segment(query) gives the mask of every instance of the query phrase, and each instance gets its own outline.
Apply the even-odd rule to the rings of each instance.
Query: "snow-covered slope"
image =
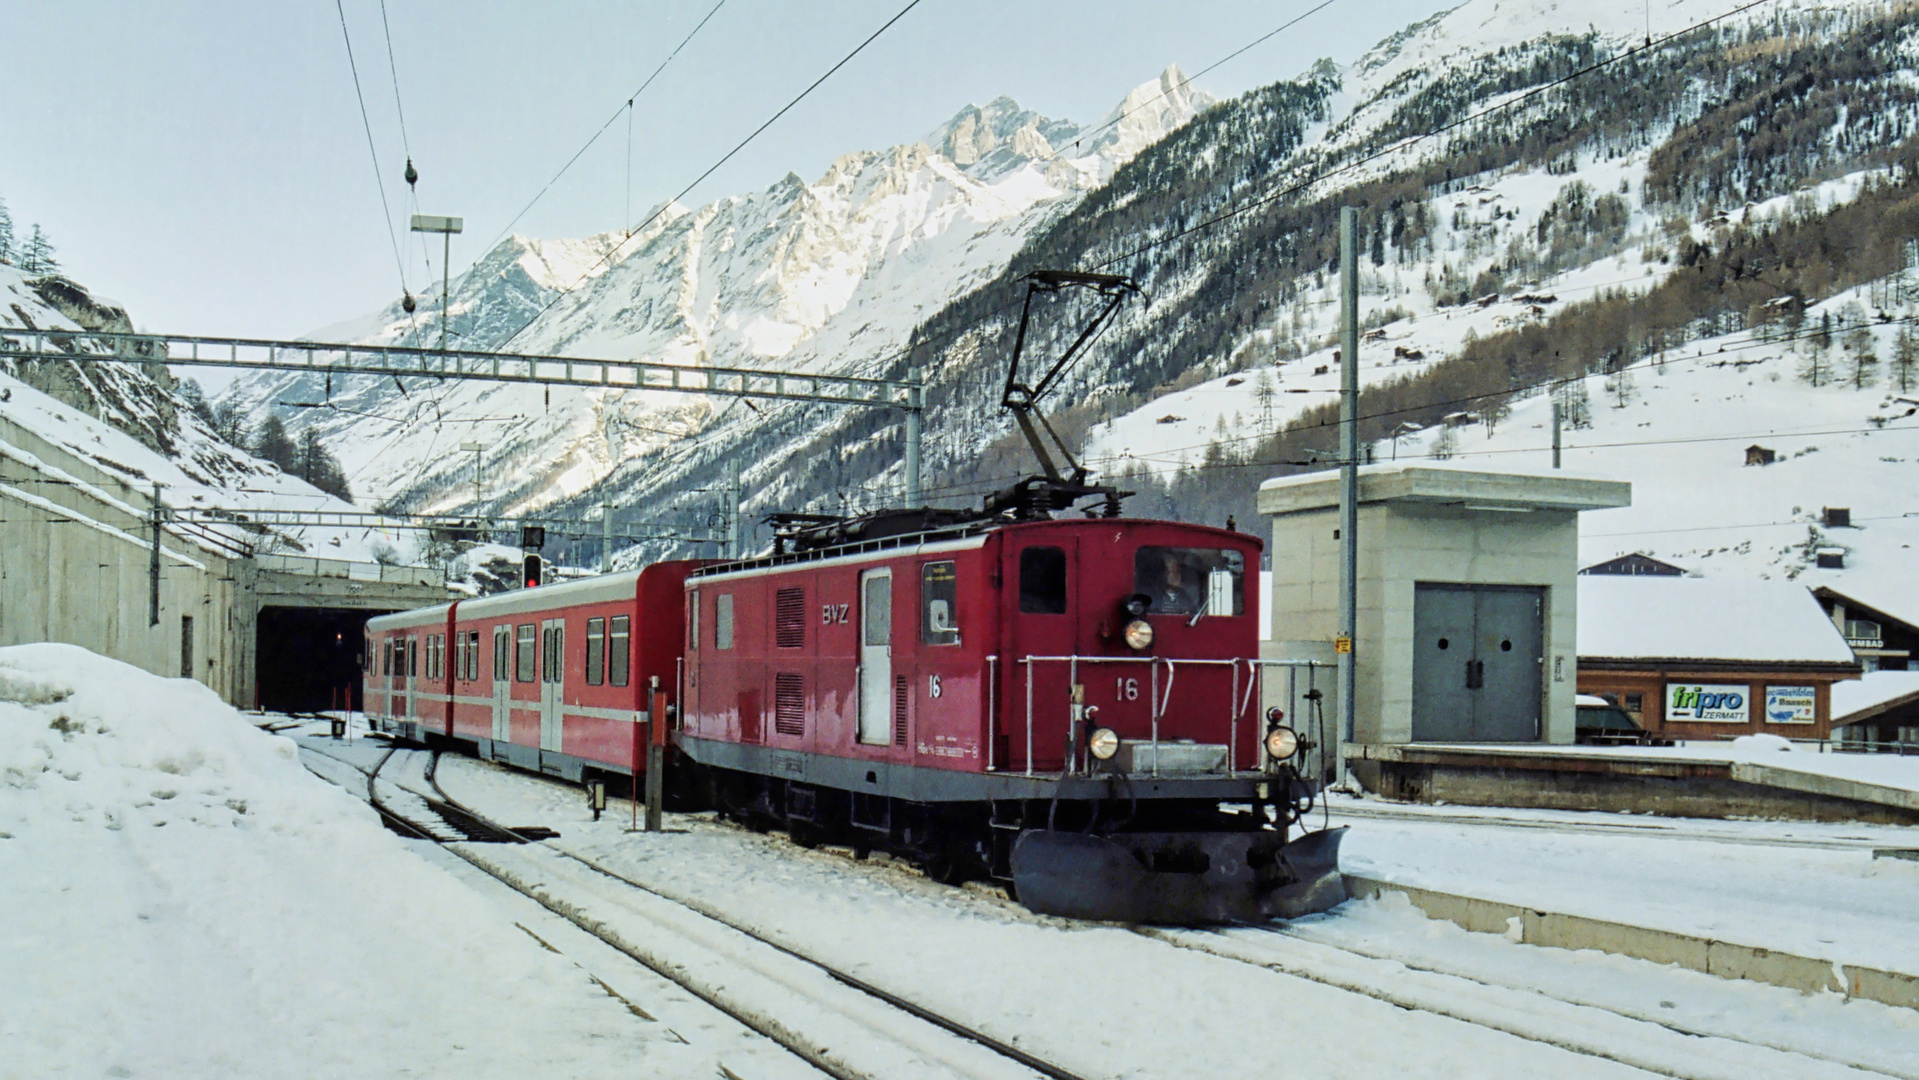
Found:
[[[147,363],[109,364],[53,359],[41,361],[0,361],[0,416],[114,480],[104,488],[25,447],[0,439],[0,455],[10,477],[30,476],[37,483],[78,484],[129,513],[146,514],[150,487],[158,481],[169,507],[203,509],[353,511],[358,509],[220,440],[178,396],[179,385],[164,366]],[[132,328],[125,311],[66,279],[30,277],[0,262],[0,338],[8,328],[73,330],[66,347],[77,353],[106,354],[106,350],[84,331],[125,332]],[[303,555],[364,563],[412,552],[412,538],[362,529],[294,528],[243,531],[221,527],[221,531],[262,554]]]

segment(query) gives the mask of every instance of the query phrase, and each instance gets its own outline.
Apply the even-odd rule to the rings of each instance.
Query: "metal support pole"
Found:
[[[922,505],[921,462],[923,387],[920,368],[912,367],[907,370],[907,412],[905,420],[904,503],[908,508]]]
[[[442,331],[440,345],[440,351],[444,353],[447,347],[449,310],[450,306],[450,241],[451,231],[443,231],[443,288],[442,311]]]
[[[658,676],[652,676],[650,683],[650,715],[651,737],[648,742],[647,763],[645,779],[646,814],[646,832],[663,832],[663,798],[665,731],[666,718]]]
[[[600,573],[605,574],[610,573],[612,569],[612,519],[613,505],[611,492],[609,488],[603,499],[602,530],[602,549],[600,563]]]
[[[1341,208],[1340,227],[1341,357],[1340,460],[1340,587],[1339,636],[1342,640],[1336,644],[1344,734],[1346,741],[1354,738],[1356,699],[1354,652],[1356,641],[1358,451],[1357,414],[1359,379],[1359,302],[1357,244],[1357,207]]]
[[[164,514],[161,499],[161,483],[154,482],[152,497],[152,543],[149,568],[150,582],[149,627],[158,626],[160,619],[160,594],[162,527]]]
[[[1552,404],[1551,425],[1552,449],[1552,467],[1558,470],[1561,466],[1562,424],[1563,420],[1562,407],[1560,403],[1556,401]]]
[[[737,559],[744,557],[742,546],[742,529],[743,497],[737,456],[729,457],[729,502],[727,515],[726,558]]]

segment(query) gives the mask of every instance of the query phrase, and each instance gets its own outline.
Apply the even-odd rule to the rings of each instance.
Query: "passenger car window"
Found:
[[[535,681],[536,675],[535,656],[536,626],[532,624],[520,624],[515,629],[515,682],[528,683]]]
[[[616,616],[612,618],[608,644],[608,656],[609,678],[611,685],[621,687],[628,685],[630,658],[630,616]]]
[[[1064,550],[1057,547],[1030,547],[1021,552],[1019,574],[1019,610],[1024,613],[1063,614],[1067,611],[1067,562]]]
[[[1244,614],[1243,573],[1243,555],[1239,551],[1224,549],[1142,546],[1135,553],[1135,592],[1149,597],[1151,613],[1192,615],[1204,611],[1206,615],[1235,616]]]
[[[922,566],[922,643],[930,645],[959,645],[960,634],[956,618],[957,583],[956,563],[951,560],[927,563]]]
[[[588,685],[602,685],[602,668],[605,652],[605,618],[589,618],[587,622],[586,637],[586,667],[585,678]]]

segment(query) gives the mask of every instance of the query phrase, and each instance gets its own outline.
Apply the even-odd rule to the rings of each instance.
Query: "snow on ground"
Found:
[[[1341,855],[1342,870],[1383,880],[1552,911],[1696,935],[1835,961],[1919,974],[1919,913],[1911,901],[1919,887],[1919,863],[1874,857],[1868,844],[1851,849],[1727,842],[1689,835],[1616,835],[1547,828],[1473,827],[1456,820],[1420,821],[1410,814],[1390,820],[1355,816]],[[1888,846],[1911,846],[1914,830],[1859,826],[1834,835],[1883,837]],[[1644,817],[1595,813],[1563,816],[1583,821],[1646,825]],[[1771,756],[1831,760],[1860,760],[1868,755],[1779,754]],[[1498,816],[1530,820],[1537,812],[1501,808]],[[1335,801],[1333,823],[1341,824],[1340,802]],[[1380,804],[1367,799],[1356,804],[1364,810]]]
[[[1365,1031],[1365,1039],[1340,1038],[1337,1051],[1286,1059],[1286,1075],[1534,1075],[1541,1067],[1579,1072],[1597,1063],[1417,1012],[1372,1008],[1380,1003],[1296,978],[1227,962],[1193,948],[1169,952],[1120,928],[1035,917],[986,885],[948,889],[881,855],[859,863],[832,849],[802,850],[778,835],[758,835],[697,816],[670,814],[665,835],[626,835],[623,804],[595,825],[576,787],[449,755],[438,774],[453,796],[490,814],[559,827],[564,837],[553,843],[659,889],[717,908],[781,941],[969,1022],[1087,1075],[1106,1075],[1122,1060],[1124,1076],[1214,1076],[1275,1063],[1273,1045],[1245,1035],[1260,1017],[1284,1016],[1291,1031]],[[1296,937],[1351,946],[1419,968],[1469,972],[1476,982],[1582,996],[1646,1019],[1739,1038],[1787,1038],[1800,1050],[1837,1049],[1874,1063],[1908,1060],[1919,1046],[1919,1024],[1907,1010],[1837,999],[1810,999],[1779,987],[1732,983],[1645,962],[1517,945],[1426,920],[1388,899],[1354,904],[1296,925]],[[1595,892],[1637,858],[1637,838],[1609,838],[1615,846],[1605,861],[1554,858],[1525,873],[1534,846],[1556,840],[1454,823],[1423,825],[1439,851],[1469,836],[1494,857],[1492,869],[1521,881],[1560,880],[1569,892]],[[1422,823],[1358,821],[1346,844],[1370,872],[1386,876],[1385,858],[1401,861],[1407,833]],[[1713,862],[1691,876],[1671,848],[1652,848],[1657,867],[1683,880],[1685,902],[1703,904],[1714,895]],[[1693,847],[1733,852],[1756,882],[1768,867],[1797,876],[1799,864],[1775,862],[1772,848],[1691,841]],[[1089,1002],[1103,1015],[1128,1017],[1123,1025],[1087,1025]],[[1905,932],[1912,915],[1901,915],[1879,929],[1888,938]],[[1227,934],[1236,941],[1272,940],[1270,931],[1248,930]],[[1404,860],[1403,872],[1416,874],[1439,858]],[[1771,919],[1769,926],[1811,906],[1807,902]],[[1088,999],[1089,972],[1099,987]]]
[[[606,1075],[714,1075],[713,1060],[645,1021],[506,920],[489,904],[380,827],[366,806],[300,768],[292,741],[261,732],[198,683],[155,677],[72,646],[46,644],[0,648],[0,971],[0,1077],[294,1077]]]

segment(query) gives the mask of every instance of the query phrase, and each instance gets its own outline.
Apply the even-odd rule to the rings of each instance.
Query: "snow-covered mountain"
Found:
[[[1903,237],[1919,236],[1918,143],[1919,22],[1909,8],[1874,0],[1725,12],[1706,0],[1615,12],[1545,0],[1470,0],[1391,36],[1345,68],[1330,62],[1209,108],[1172,73],[1139,89],[1102,126],[1080,130],[1001,101],[963,111],[916,146],[845,157],[813,185],[795,179],[696,209],[668,207],[643,235],[592,238],[567,248],[510,240],[454,289],[452,330],[494,344],[608,251],[604,266],[511,341],[515,349],[899,375],[910,363],[929,373],[926,484],[935,503],[968,503],[1031,467],[995,404],[1027,271],[1056,266],[1130,273],[1147,289],[1069,375],[1054,403],[1056,423],[1097,468],[1140,490],[1133,512],[1250,524],[1258,480],[1330,457],[1338,207],[1362,207],[1361,291],[1367,329],[1362,436],[1380,454],[1456,454],[1481,430],[1511,439],[1548,393],[1638,381],[1648,431],[1684,438],[1678,395],[1754,401],[1722,412],[1716,438],[1768,437],[1804,393],[1807,413],[1896,428],[1880,391],[1849,396],[1783,376],[1742,399],[1718,367],[1648,381],[1644,364],[1764,336],[1779,370],[1806,363],[1805,326],[1823,317],[1832,337],[1916,310],[1891,283],[1906,265]],[[586,515],[610,488],[624,518],[707,526],[729,463],[743,470],[750,510],[867,508],[899,499],[899,416],[886,411],[416,382],[335,390],[334,444],[367,487],[415,507],[473,503]],[[1645,504],[1665,507],[1664,529],[1691,529],[1684,471],[1648,468]],[[436,312],[428,303],[411,326],[394,309],[357,328],[367,340],[430,340]],[[1073,308],[1038,309],[1028,355],[1057,350],[1078,328]],[[319,400],[311,380],[255,381],[239,391],[251,402]],[[1767,499],[1756,520],[1803,520],[1818,480]],[[1777,544],[1764,559],[1706,563],[1783,576],[1813,572]],[[1894,484],[1896,462],[1855,460],[1827,449],[1819,464]],[[1670,550],[1647,524],[1620,549]],[[1624,421],[1587,391],[1594,430]],[[448,451],[478,434],[484,443],[476,492],[474,458]],[[1583,471],[1601,471],[1611,448],[1588,442]],[[1619,450],[1621,475],[1641,469]],[[1884,365],[1899,344],[1874,345]]]
[[[1130,93],[1100,124],[1087,128],[1035,114],[1004,98],[962,110],[918,143],[844,155],[811,183],[791,174],[762,191],[722,198],[698,207],[662,206],[641,231],[562,242],[508,237],[453,283],[446,321],[454,343],[527,352],[818,370],[853,370],[904,342],[920,319],[1002,268],[1032,231],[1105,179],[1138,150],[1188,121],[1212,101],[1173,67]],[[517,512],[573,497],[605,479],[615,465],[661,452],[710,424],[723,402],[656,393],[589,392],[477,384],[397,386],[389,380],[332,386],[332,411],[320,420],[356,489],[410,508],[442,508],[474,502],[475,463],[454,447],[479,440],[490,447],[480,467],[480,498],[490,505]],[[409,317],[397,303],[367,319],[318,331],[314,339],[431,344],[438,340],[441,313],[430,299]],[[226,395],[252,409],[327,401],[324,378],[260,373],[235,385]]]

